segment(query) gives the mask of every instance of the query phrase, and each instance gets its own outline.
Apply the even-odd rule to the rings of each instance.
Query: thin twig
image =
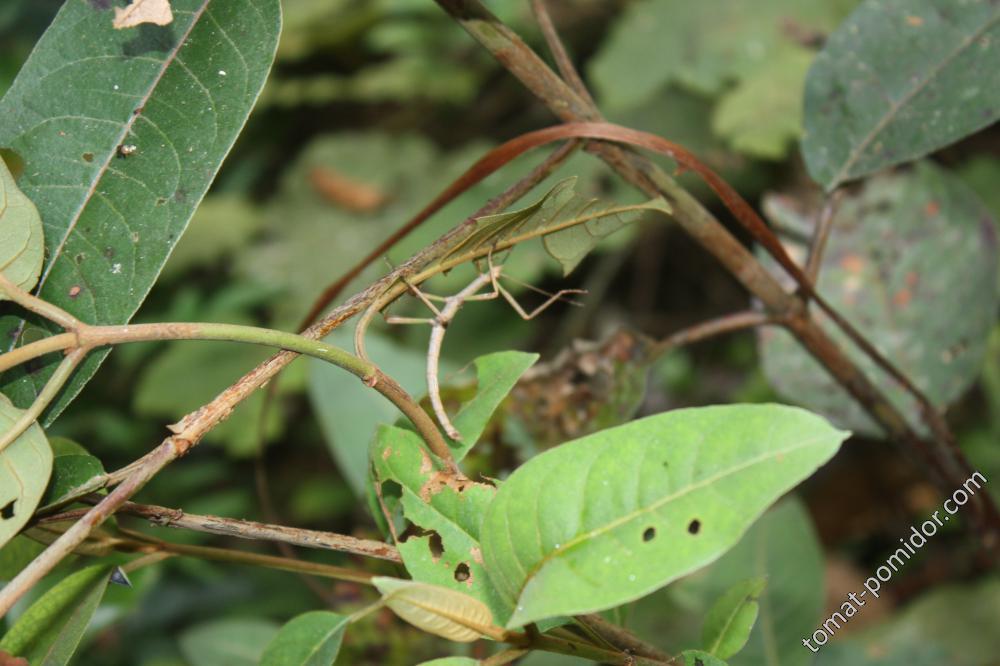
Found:
[[[838,189],[828,196],[818,217],[811,243],[805,270],[813,284],[817,284],[821,265],[826,246],[832,227],[832,222],[844,192],[842,189]]]
[[[115,513],[145,518],[155,525],[252,540],[271,541],[309,548],[338,551],[400,563],[402,558],[394,547],[383,542],[361,539],[346,535],[209,515],[198,515],[167,507],[126,502]],[[79,519],[86,513],[86,509],[69,511],[45,518],[38,523]],[[90,496],[82,500],[89,504],[96,504],[102,499],[98,496]]]
[[[642,640],[627,630],[608,621],[596,614],[589,614],[574,617],[576,620],[617,648],[635,655],[669,663],[672,661],[672,657],[650,644]]]
[[[691,326],[668,336],[652,344],[648,352],[649,360],[656,360],[673,349],[701,341],[718,335],[747,329],[763,325],[778,323],[773,316],[766,313],[755,311],[745,311],[727,315]]]
[[[573,63],[548,11],[545,0],[531,0],[532,11],[546,41],[548,47],[565,82],[582,98],[596,108],[596,104]]]
[[[0,452],[2,452],[35,423],[42,413],[56,396],[61,388],[69,379],[72,373],[88,352],[88,348],[78,348],[69,352],[50,377],[29,408],[23,411],[16,421],[0,436]]]

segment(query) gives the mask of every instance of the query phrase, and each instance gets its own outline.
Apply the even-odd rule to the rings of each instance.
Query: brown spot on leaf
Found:
[[[75,299],[82,291],[81,286],[75,285],[69,289],[68,296]]]
[[[475,562],[479,564],[483,564],[484,562],[480,548],[475,546],[470,549],[470,553],[472,558]]]
[[[383,452],[381,457],[384,461],[389,459],[388,458],[392,455],[392,451],[391,447],[387,447]]]
[[[893,296],[893,304],[898,307],[904,307],[908,305],[912,299],[912,292],[908,289],[904,288],[896,292]]]
[[[906,17],[906,22],[909,26],[914,27],[921,27],[924,23],[924,18],[917,16],[911,15]]]
[[[940,211],[940,204],[935,201],[930,201],[925,205],[924,210],[926,216],[931,217],[938,215]]]
[[[95,155],[91,152],[86,152],[82,154],[82,158],[84,161],[89,163],[93,161]]]

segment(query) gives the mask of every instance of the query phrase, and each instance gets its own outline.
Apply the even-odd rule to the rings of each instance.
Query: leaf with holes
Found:
[[[44,243],[42,222],[36,207],[19,189],[5,162],[0,158],[0,271],[12,282],[23,289],[30,290],[35,286],[41,271],[44,253]],[[0,301],[8,299],[6,294],[0,290]]]
[[[63,579],[36,601],[17,621],[0,641],[0,650],[26,658],[32,664],[42,664],[46,666],[60,666],[68,663],[76,650],[103,596],[111,574],[111,567],[104,565],[95,565],[76,572]]]
[[[36,205],[45,226],[45,261],[36,291],[42,298],[93,324],[127,323],[144,299],[247,118],[273,61],[280,24],[279,0],[173,0],[175,20],[168,26],[144,25],[137,29],[114,30],[111,11],[86,0],[67,0],[0,103],[0,145],[16,151],[26,164],[19,186]],[[34,398],[58,361],[55,357],[38,372],[9,371],[3,378],[3,391],[22,407]],[[93,375],[106,352],[91,355],[46,415],[49,423]],[[12,313],[0,318],[0,337],[6,346],[23,343],[24,321]]]
[[[798,408],[767,404],[718,406],[677,410],[639,420],[570,442],[537,456],[514,472],[498,491],[484,518],[480,536],[487,569],[495,586],[516,609],[506,626],[513,628],[547,617],[597,611],[635,600],[712,561],[731,548],[767,506],[833,456],[848,433],[834,429],[824,419]]]
[[[848,193],[836,209],[819,276],[818,290],[939,407],[945,407],[963,394],[979,375],[998,303],[996,288],[998,261],[995,227],[989,212],[961,180],[929,162],[920,162],[912,170],[870,178],[859,191]],[[780,394],[831,419],[837,425],[877,437],[881,429],[830,375],[784,331],[771,329],[758,332],[765,376]],[[920,428],[919,411],[909,394],[861,353],[833,326],[825,325],[857,365],[880,386],[890,400]],[[779,225],[810,234],[807,222],[816,208],[789,198],[769,197],[764,209]],[[788,245],[794,256],[804,256],[804,246]],[[941,258],[962,258],[952,262]]]
[[[722,659],[727,659],[743,648],[747,641],[759,613],[759,598],[766,586],[766,578],[758,577],[739,582],[723,594],[710,609],[706,617],[702,634],[702,643],[706,651]]]
[[[493,625],[489,609],[481,602],[467,595],[437,586],[411,581],[385,577],[375,577],[371,581],[383,596],[383,603],[404,620],[422,630],[457,642],[471,642],[486,636],[497,636],[501,630]]]
[[[54,455],[42,429],[36,422],[0,453],[0,548],[13,538],[28,521],[43,496],[51,474]],[[0,394],[0,432],[8,431],[20,417],[23,411],[13,406],[6,397]]]
[[[261,666],[329,666],[335,662],[350,618],[328,611],[310,611],[297,616],[284,625],[265,650],[260,662]]]
[[[511,607],[496,590],[484,567],[480,537],[480,524],[497,490],[491,485],[466,480],[460,481],[447,476],[424,450],[422,441],[413,431],[391,426],[381,426],[371,450],[373,485],[377,497],[373,512],[384,517],[389,522],[408,573],[415,580],[431,583],[475,597],[488,607],[497,621],[510,615]],[[402,518],[412,526],[404,529]]]
[[[996,45],[1000,37],[1000,4],[989,0],[865,0],[831,36],[807,75],[805,93],[805,133],[802,150],[810,175],[827,189],[890,165],[912,160],[934,151],[995,122],[1000,116],[1000,50]]]
[[[495,246],[507,247],[540,236],[549,254],[560,263],[565,274],[569,274],[600,240],[629,224],[639,221],[645,213],[668,214],[673,210],[664,199],[656,199],[640,204],[619,205],[583,196],[575,191],[576,178],[572,177],[558,183],[540,200],[525,208],[515,211],[477,218],[475,228],[447,249],[440,261],[447,262],[449,258]]]

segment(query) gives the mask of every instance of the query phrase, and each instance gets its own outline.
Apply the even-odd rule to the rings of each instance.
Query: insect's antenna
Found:
[[[500,279],[508,280],[537,293],[545,296],[549,298],[555,298],[555,295],[531,284],[513,277],[507,274],[502,274]],[[561,296],[555,299],[576,306],[582,307],[584,304],[578,301]],[[577,294],[582,292],[576,291]]]

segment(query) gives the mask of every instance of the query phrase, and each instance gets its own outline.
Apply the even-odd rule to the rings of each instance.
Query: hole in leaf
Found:
[[[402,487],[398,482],[391,480],[382,481],[381,488],[381,493],[383,500],[390,500],[388,499],[400,500],[402,496]]]
[[[444,551],[443,543],[440,534],[435,531],[431,531],[429,534],[429,547],[434,561],[436,562],[442,555]]]
[[[656,531],[654,527],[647,527],[643,533],[642,537],[644,542],[648,542],[652,540],[656,535]]]
[[[17,499],[11,501],[0,509],[0,518],[6,520],[10,519],[14,517],[14,509]]]
[[[699,519],[693,519],[689,524],[687,529],[689,533],[693,535],[698,534],[701,525]]]
[[[463,562],[458,565],[455,569],[454,573],[454,577],[457,582],[464,582],[469,579],[471,574],[468,564]]]

